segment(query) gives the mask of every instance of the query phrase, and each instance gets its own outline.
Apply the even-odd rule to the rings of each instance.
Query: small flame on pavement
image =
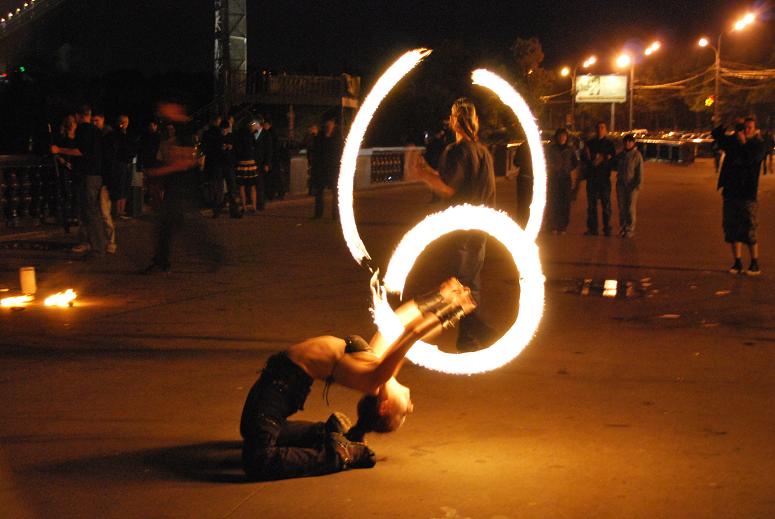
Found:
[[[44,304],[46,306],[53,306],[64,307],[73,306],[75,300],[77,295],[72,289],[68,289],[63,292],[55,293],[57,294],[52,295],[45,299]]]
[[[25,306],[33,300],[33,297],[28,295],[21,296],[9,297],[0,299],[0,306],[5,307],[9,307],[16,308],[20,307]]]

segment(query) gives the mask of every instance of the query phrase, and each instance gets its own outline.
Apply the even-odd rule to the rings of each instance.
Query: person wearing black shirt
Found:
[[[712,135],[716,144],[725,154],[718,181],[717,188],[722,190],[723,204],[723,214],[722,223],[726,242],[730,244],[735,262],[728,272],[735,274],[745,273],[754,277],[761,273],[758,261],[757,220],[757,198],[760,168],[766,152],[763,140],[759,137],[755,120],[749,117],[741,124],[736,125],[732,134],[728,134],[722,125],[714,129]],[[750,265],[747,271],[743,271],[741,255],[743,242],[747,245],[750,253]]]
[[[331,117],[325,121],[323,132],[319,133],[315,145],[316,158],[312,164],[311,177],[311,183],[315,201],[314,218],[318,219],[322,217],[324,212],[324,198],[325,188],[333,190],[332,207],[332,219],[338,219],[338,180],[339,168],[343,147],[343,139],[341,133],[337,127],[335,118]]]
[[[596,137],[587,141],[584,150],[584,159],[586,168],[587,192],[588,207],[587,212],[587,235],[599,235],[597,206],[599,201],[601,206],[603,225],[603,231],[606,236],[611,236],[610,218],[611,214],[611,182],[610,178],[613,165],[612,161],[616,153],[614,143],[607,137],[608,133],[606,123],[601,121],[596,124]]]
[[[449,127],[455,132],[455,142],[447,146],[439,161],[438,170],[433,170],[421,156],[407,160],[414,174],[450,206],[462,204],[480,205],[493,207],[495,203],[495,182],[493,160],[489,151],[478,139],[479,123],[475,107],[471,101],[461,97],[452,104]],[[466,232],[455,245],[456,256],[455,275],[464,285],[469,287],[477,307],[480,303],[480,274],[484,264],[487,234],[477,231]],[[461,320],[457,342],[457,349],[462,352],[482,349],[495,333],[475,312]]]
[[[61,148],[56,145],[51,146],[51,153],[75,157],[75,168],[79,181],[79,197],[81,209],[79,232],[83,243],[72,248],[73,252],[84,252],[89,251],[93,254],[100,255],[104,254],[106,249],[106,238],[100,211],[100,190],[102,186],[102,138],[99,131],[91,124],[92,115],[91,108],[87,106],[82,106],[77,115],[78,125],[75,136],[75,148]]]

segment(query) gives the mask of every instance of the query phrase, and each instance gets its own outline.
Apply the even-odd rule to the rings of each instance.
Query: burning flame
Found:
[[[404,328],[385,298],[387,291],[402,293],[407,275],[418,257],[431,242],[448,233],[458,230],[481,230],[499,240],[511,254],[520,274],[520,292],[519,311],[515,323],[502,337],[487,349],[463,354],[449,354],[442,352],[435,346],[420,342],[416,343],[406,356],[415,363],[436,370],[457,374],[474,374],[498,368],[519,355],[534,334],[541,319],[544,300],[544,279],[535,239],[540,229],[546,198],[546,166],[539,132],[533,116],[523,98],[502,78],[484,69],[476,69],[472,75],[473,83],[489,88],[514,112],[525,132],[531,153],[534,175],[534,190],[529,221],[524,230],[506,214],[487,207],[465,205],[455,206],[427,217],[404,236],[389,263],[384,280],[384,285],[380,285],[377,271],[371,278],[374,320],[386,340],[394,341]],[[365,100],[354,121],[344,147],[339,176],[339,207],[343,235],[352,255],[361,264],[370,257],[358,233],[353,210],[353,183],[358,149],[369,123],[380,103],[400,79],[431,52],[426,49],[416,49],[403,55],[383,74]]]
[[[9,297],[0,299],[0,306],[5,307],[20,307],[25,306],[32,301],[33,301],[33,297],[28,295],[21,296]]]
[[[428,49],[421,48],[407,52],[394,62],[378,80],[365,99],[352,124],[345,143],[341,160],[338,182],[339,197],[338,202],[341,226],[345,241],[354,259],[359,263],[371,259],[365,246],[359,235],[355,221],[353,206],[353,188],[357,157],[360,146],[371,119],[382,101],[398,82],[422,60],[432,52]]]
[[[77,295],[72,289],[68,289],[63,292],[55,293],[57,294],[52,295],[45,299],[44,304],[46,306],[53,306],[64,307],[73,306],[75,300]]]

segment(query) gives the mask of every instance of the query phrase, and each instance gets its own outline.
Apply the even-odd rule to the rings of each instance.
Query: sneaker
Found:
[[[736,259],[734,264],[732,266],[728,271],[731,274],[741,274],[743,273],[743,269],[742,264],[740,259]]]
[[[89,251],[90,249],[90,245],[86,243],[82,243],[76,245],[71,248],[71,252],[76,253],[84,253]]]
[[[347,470],[353,468],[372,468],[376,463],[376,455],[369,447],[364,444],[356,442],[352,442],[339,433],[329,433],[327,440],[327,446],[336,457],[341,470]]]
[[[110,254],[115,254],[117,250],[117,245],[115,244],[108,244],[106,247],[106,252]]]
[[[126,214],[121,214],[120,216],[119,214],[119,219],[122,220],[128,220],[132,218]]]
[[[605,229],[604,231],[604,235],[608,237],[610,237],[612,233],[611,229]]]
[[[584,235],[589,236],[597,236],[598,234],[598,232],[596,231],[589,230],[585,231]]]
[[[351,420],[344,413],[338,412],[334,412],[329,417],[324,426],[327,434],[334,433],[338,433],[344,435],[346,435],[352,426]]]
[[[757,276],[761,275],[761,271],[758,264],[758,261],[752,261],[747,271],[746,272],[747,275],[752,276]]]

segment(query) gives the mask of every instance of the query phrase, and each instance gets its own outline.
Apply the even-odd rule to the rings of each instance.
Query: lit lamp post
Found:
[[[574,66],[572,70],[566,66],[561,69],[560,73],[562,77],[571,76],[571,131],[575,131],[575,108],[576,86],[576,81],[578,66]],[[586,69],[595,64],[597,60],[596,56],[591,56],[582,63],[582,68]]]
[[[708,47],[712,49],[715,55],[714,68],[714,89],[713,108],[714,106],[713,116],[714,120],[718,120],[720,99],[719,101],[719,89],[720,73],[721,57],[720,59],[721,44],[723,32],[718,35],[717,43],[715,47],[711,44],[707,38],[703,37],[698,41],[698,45],[703,48]],[[732,31],[742,31],[756,20],[756,15],[752,13],[748,13],[734,23]]]
[[[626,53],[623,53],[616,58],[616,66],[621,69],[625,69],[629,66],[629,113],[628,124],[629,130],[633,130],[634,126],[634,81],[635,59]],[[645,56],[650,56],[660,49],[661,45],[659,41],[655,41],[647,48],[643,51]]]

